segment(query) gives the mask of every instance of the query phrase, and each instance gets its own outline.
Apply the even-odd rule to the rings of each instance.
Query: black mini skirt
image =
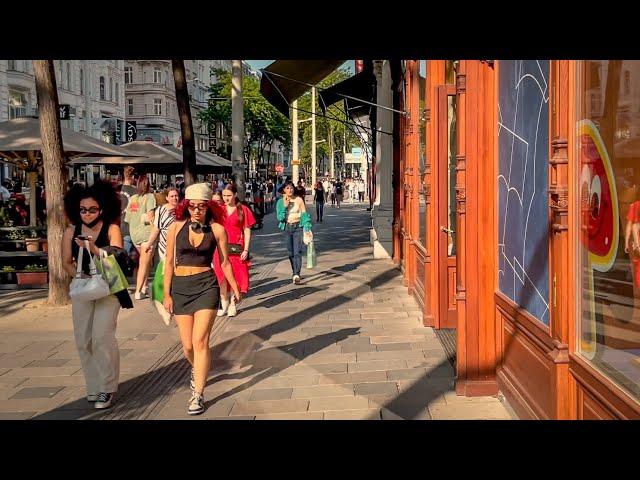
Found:
[[[173,300],[174,315],[191,315],[200,310],[218,310],[219,304],[220,292],[214,272],[213,270],[189,276],[173,276],[171,286],[171,296]]]

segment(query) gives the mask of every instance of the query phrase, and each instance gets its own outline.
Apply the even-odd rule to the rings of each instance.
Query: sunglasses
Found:
[[[192,230],[193,231],[197,233],[206,233],[211,231],[212,230],[210,225],[203,225],[198,222],[193,222],[190,226]]]
[[[196,205],[189,203],[188,206],[189,210],[194,210],[199,209],[197,210],[203,211],[207,209],[208,205],[207,203],[201,203]]]
[[[99,212],[101,208],[97,207],[92,207],[88,208],[88,209],[84,207],[80,207],[79,212],[81,214],[95,214]]]

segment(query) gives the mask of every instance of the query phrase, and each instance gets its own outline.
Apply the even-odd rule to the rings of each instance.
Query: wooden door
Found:
[[[456,289],[456,196],[455,192],[456,172],[456,90],[455,85],[442,85],[437,87],[438,116],[437,121],[437,138],[438,144],[436,161],[438,162],[437,174],[438,190],[436,204],[439,248],[438,268],[439,296],[438,300],[439,328],[456,328],[457,322]]]

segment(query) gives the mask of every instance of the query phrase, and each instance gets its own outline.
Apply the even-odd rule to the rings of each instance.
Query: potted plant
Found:
[[[29,230],[29,235],[25,238],[26,246],[26,250],[29,252],[35,252],[39,250],[40,239],[37,230],[31,229],[33,230]]]
[[[18,285],[46,285],[48,282],[48,274],[46,265],[32,264],[26,266],[23,271],[17,272]]]
[[[13,285],[17,284],[17,277],[15,271],[15,267],[8,265],[4,265],[0,270],[0,283],[4,286]]]
[[[24,240],[24,234],[22,230],[18,229],[12,229],[7,233],[6,238],[8,240],[12,240],[16,241],[14,245],[16,249],[21,249],[22,244],[21,243],[22,240]]]

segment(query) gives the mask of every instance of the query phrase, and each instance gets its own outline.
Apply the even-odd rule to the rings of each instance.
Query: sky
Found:
[[[265,67],[272,63],[275,60],[246,60],[254,71]],[[352,75],[354,72],[354,60],[347,60],[340,68],[347,68]]]

